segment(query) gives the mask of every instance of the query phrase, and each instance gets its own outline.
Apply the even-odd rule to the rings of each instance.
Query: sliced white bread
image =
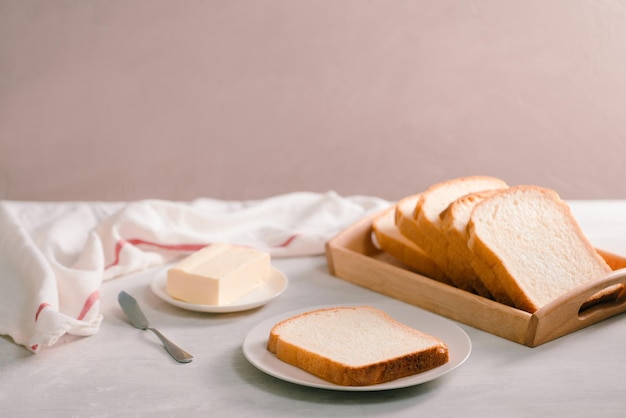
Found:
[[[442,282],[456,287],[456,285],[443,271],[435,261],[432,256],[424,251],[417,243],[419,232],[416,220],[414,219],[413,214],[417,203],[421,196],[421,194],[417,194],[408,196],[398,201],[395,206],[395,212],[394,216],[396,226],[399,232],[428,256],[442,273],[434,278]]]
[[[460,277],[464,277],[472,288],[480,295],[488,298],[492,298],[491,292],[487,288],[482,282],[472,266],[470,261],[475,257],[468,246],[468,241],[469,237],[467,228],[471,213],[475,205],[487,196],[497,192],[497,190],[487,190],[466,195],[459,198],[454,201],[444,210],[440,216],[441,222],[441,229],[443,230],[447,244],[448,259],[452,270],[456,272]]]
[[[395,208],[395,221],[396,225],[402,234],[409,239],[414,242],[418,240],[417,236],[419,233],[415,219],[413,217],[414,210],[422,194],[415,194],[403,198],[396,203]]]
[[[419,373],[447,363],[449,359],[448,347],[440,340],[396,321],[383,311],[368,306],[328,308],[307,312],[282,321],[274,326],[270,332],[267,348],[281,360],[337,385],[350,386],[361,386],[379,384]]]
[[[475,205],[468,223],[468,245],[478,262],[473,264],[482,281],[498,301],[502,289],[517,308],[531,313],[563,294],[588,281],[601,278],[612,270],[584,236],[567,203],[563,202],[555,191],[535,186],[515,186],[487,197]],[[486,265],[489,269],[483,270]]]
[[[445,275],[429,256],[417,245],[406,237],[402,235],[395,223],[395,214],[396,208],[394,206],[385,210],[374,218],[372,222],[372,228],[377,242],[381,249],[416,272],[440,281],[445,281]]]
[[[466,269],[457,270],[458,263],[452,263],[448,253],[447,242],[441,223],[441,214],[453,201],[465,195],[481,191],[503,189],[509,186],[503,180],[488,176],[468,176],[434,184],[421,194],[414,209],[413,215],[416,225],[413,234],[410,238],[427,253],[452,281],[456,286],[462,289],[475,292],[470,281],[465,278]]]

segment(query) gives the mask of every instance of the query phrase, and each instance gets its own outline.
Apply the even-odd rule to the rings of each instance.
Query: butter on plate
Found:
[[[223,243],[215,243],[200,250],[190,255],[168,270],[166,288],[167,293],[174,298],[193,304],[220,305],[226,305],[231,303],[247,293],[263,285],[268,279],[270,272],[270,254],[250,248]]]

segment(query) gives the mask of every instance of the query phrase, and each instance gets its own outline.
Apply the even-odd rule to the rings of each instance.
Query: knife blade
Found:
[[[149,322],[135,299],[129,294],[122,290],[118,295],[118,301],[122,309],[125,313],[134,327],[143,330],[149,330],[152,332],[159,338],[167,352],[177,361],[181,363],[186,363],[191,362],[193,356],[169,340],[159,331],[156,328],[150,327]]]

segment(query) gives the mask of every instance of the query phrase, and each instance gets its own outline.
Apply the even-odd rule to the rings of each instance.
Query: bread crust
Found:
[[[434,184],[421,194],[413,212],[413,218],[416,224],[413,239],[439,266],[456,287],[474,293],[480,293],[473,287],[473,280],[471,276],[475,276],[469,263],[455,262],[454,257],[449,248],[449,244],[441,221],[441,217],[446,208],[457,199],[468,194],[488,190],[504,189],[509,186],[499,178],[488,176],[468,176],[454,179]]]
[[[395,206],[395,221],[396,225],[402,234],[415,243],[419,239],[415,237],[419,234],[416,223],[412,215],[417,203],[420,198],[421,194],[416,194],[400,199]]]
[[[396,226],[402,235],[412,242],[424,252],[433,262],[441,273],[435,277],[431,277],[443,283],[456,287],[455,283],[450,279],[440,267],[440,263],[432,257],[434,244],[429,241],[428,237],[421,237],[416,221],[412,216],[415,206],[421,195],[422,194],[415,194],[399,200],[395,206],[395,222]],[[422,241],[422,245],[417,243]]]
[[[426,371],[447,363],[449,359],[448,348],[443,342],[436,338],[396,321],[384,312],[368,306],[358,307],[339,307],[327,308],[306,312],[287,319],[280,322],[271,329],[267,345],[268,350],[276,355],[282,361],[295,366],[332,383],[344,386],[366,386],[384,383]],[[307,349],[282,337],[282,329],[285,325],[298,321],[304,317],[324,312],[335,314],[347,309],[351,310],[361,309],[376,313],[389,322],[389,326],[398,327],[408,334],[431,340],[432,344],[425,348],[409,352],[404,355],[357,366],[346,364]],[[328,344],[334,344],[333,337],[325,335],[317,338],[328,338],[324,342]],[[355,346],[353,350],[358,350],[363,347]]]
[[[563,293],[578,285],[611,273],[611,268],[586,238],[572,214],[568,204],[553,190],[531,185],[509,187],[501,179],[485,176],[472,176],[454,179],[432,185],[425,192],[405,197],[395,204],[395,223],[401,234],[422,249],[444,273],[445,283],[513,307],[532,313]],[[496,215],[507,209],[507,204],[497,203],[521,192],[528,192],[528,196],[517,196],[513,206],[538,206],[529,211],[511,215],[516,219],[512,239],[503,246],[505,253],[512,249],[518,253],[504,255],[476,231],[478,215],[487,205],[493,205],[491,213],[483,216],[486,223],[492,223],[491,230],[497,231],[506,227],[508,218]],[[583,305],[583,309],[605,301],[612,301],[623,288],[621,284],[606,289],[593,296]],[[569,258],[562,256],[566,250],[576,253]],[[520,247],[519,237],[524,237],[527,246]],[[560,235],[568,235],[567,241],[555,239]],[[546,236],[545,231],[553,231],[555,237]],[[546,216],[551,216],[549,223],[541,219]],[[552,229],[553,224],[560,224],[559,230]],[[387,249],[390,254],[401,249]],[[428,208],[431,198],[436,201]],[[575,269],[568,268],[572,264],[577,264]],[[465,194],[461,193],[472,189],[476,190]],[[457,217],[455,211],[462,208]],[[466,220],[468,209],[471,213]]]
[[[520,256],[509,257],[503,253],[501,248],[495,247],[489,236],[495,230],[500,233],[504,233],[505,225],[498,221],[506,205],[516,206],[521,202],[531,202],[536,211],[552,210],[559,213],[576,240],[578,263],[582,259],[591,266],[599,277],[609,273],[611,269],[588,241],[571,213],[569,207],[553,190],[530,185],[516,186],[486,198],[475,206],[468,224],[469,236],[468,244],[476,258],[475,264],[482,280],[492,293],[496,300],[508,297],[516,308],[532,313],[554,298],[547,295],[520,281],[528,277],[517,277],[511,270],[513,264],[519,260],[523,250],[526,258],[534,257],[538,259],[547,254],[550,265],[546,265],[542,272],[545,276],[541,284],[546,289],[549,285],[552,292],[566,292],[576,285],[598,278],[596,277],[550,277],[550,268],[560,261],[565,264],[575,260],[564,260],[563,256],[556,255],[560,248],[554,248],[557,242],[533,242],[528,245],[523,246],[520,239],[514,239],[507,251],[517,251]],[[520,219],[518,223],[526,222],[525,228],[529,227],[533,219]],[[599,294],[595,297],[601,298],[607,295]],[[553,247],[546,253],[546,247]]]
[[[440,281],[445,281],[445,274],[437,265],[419,246],[400,233],[395,223],[395,217],[396,207],[393,206],[375,217],[372,222],[372,228],[379,245],[381,249],[416,272]]]
[[[481,280],[472,263],[475,257],[468,245],[468,241],[469,237],[467,229],[467,225],[473,208],[480,200],[494,193],[498,193],[498,190],[488,190],[469,194],[461,197],[450,204],[440,215],[441,221],[441,225],[447,244],[448,259],[452,269],[461,277],[465,279],[472,290],[481,296],[492,299],[494,298],[489,290]]]

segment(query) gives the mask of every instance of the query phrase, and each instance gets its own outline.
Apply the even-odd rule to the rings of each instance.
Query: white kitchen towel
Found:
[[[98,331],[102,320],[99,308],[99,290],[103,281],[173,261],[214,242],[227,242],[253,247],[270,253],[272,257],[301,256],[323,254],[325,242],[358,219],[389,206],[389,202],[376,197],[360,196],[343,197],[333,192],[321,193],[297,192],[261,200],[239,201],[225,201],[205,198],[187,202],[175,202],[159,200],[145,200],[133,202],[28,202],[0,201],[0,334],[9,336],[18,344],[23,345],[33,352],[52,345],[65,333],[83,336],[92,335]]]

